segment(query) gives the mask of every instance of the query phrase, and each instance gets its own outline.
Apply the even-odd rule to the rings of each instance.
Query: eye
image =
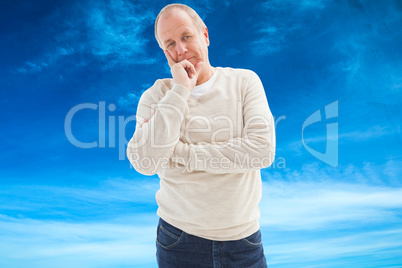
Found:
[[[172,42],[170,43],[169,43],[167,47],[169,48],[173,46],[174,43]]]
[[[187,35],[188,36],[184,36],[184,40],[188,40],[191,36]]]

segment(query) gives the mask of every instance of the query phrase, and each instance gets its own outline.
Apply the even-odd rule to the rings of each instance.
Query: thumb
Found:
[[[194,67],[195,67],[196,73],[198,75],[200,71],[201,70],[204,63],[205,62],[199,61],[201,62],[197,62]]]

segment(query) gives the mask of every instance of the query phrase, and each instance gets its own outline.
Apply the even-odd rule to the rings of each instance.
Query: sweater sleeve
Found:
[[[134,168],[140,173],[146,175],[151,175],[156,174],[161,167],[168,162],[179,139],[180,135],[180,128],[184,117],[184,113],[187,108],[187,100],[190,96],[190,92],[186,87],[176,84],[171,89],[166,92],[165,96],[158,101],[155,90],[147,90],[141,97],[138,105],[136,117],[136,128],[134,133],[128,144],[127,151],[127,156]],[[163,84],[157,81],[153,87],[161,87]]]
[[[266,96],[261,82],[258,76],[252,71],[252,74],[245,91],[243,102],[243,129],[241,137],[232,138],[222,142],[202,142],[195,144],[190,144],[179,141],[176,146],[171,160],[180,164],[186,166],[187,171],[203,171],[216,174],[233,173],[242,173],[267,167],[271,165],[275,156],[275,130],[273,117],[269,108]]]

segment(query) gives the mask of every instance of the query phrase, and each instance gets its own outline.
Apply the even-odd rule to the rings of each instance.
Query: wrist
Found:
[[[186,83],[176,82],[174,80],[174,85],[179,85],[186,88],[187,90],[191,92],[193,90],[194,86],[193,87],[190,83],[190,85]]]
[[[180,96],[185,100],[186,100],[190,97],[191,91],[185,86],[181,84],[177,84],[175,83],[171,89],[173,91]]]

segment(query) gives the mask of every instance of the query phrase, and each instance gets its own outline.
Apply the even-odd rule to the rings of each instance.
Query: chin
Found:
[[[197,61],[195,57],[192,57],[187,60],[194,65]]]
[[[203,62],[203,60],[194,58],[194,60],[193,58],[190,62],[195,66],[195,64],[197,64],[199,62]]]

